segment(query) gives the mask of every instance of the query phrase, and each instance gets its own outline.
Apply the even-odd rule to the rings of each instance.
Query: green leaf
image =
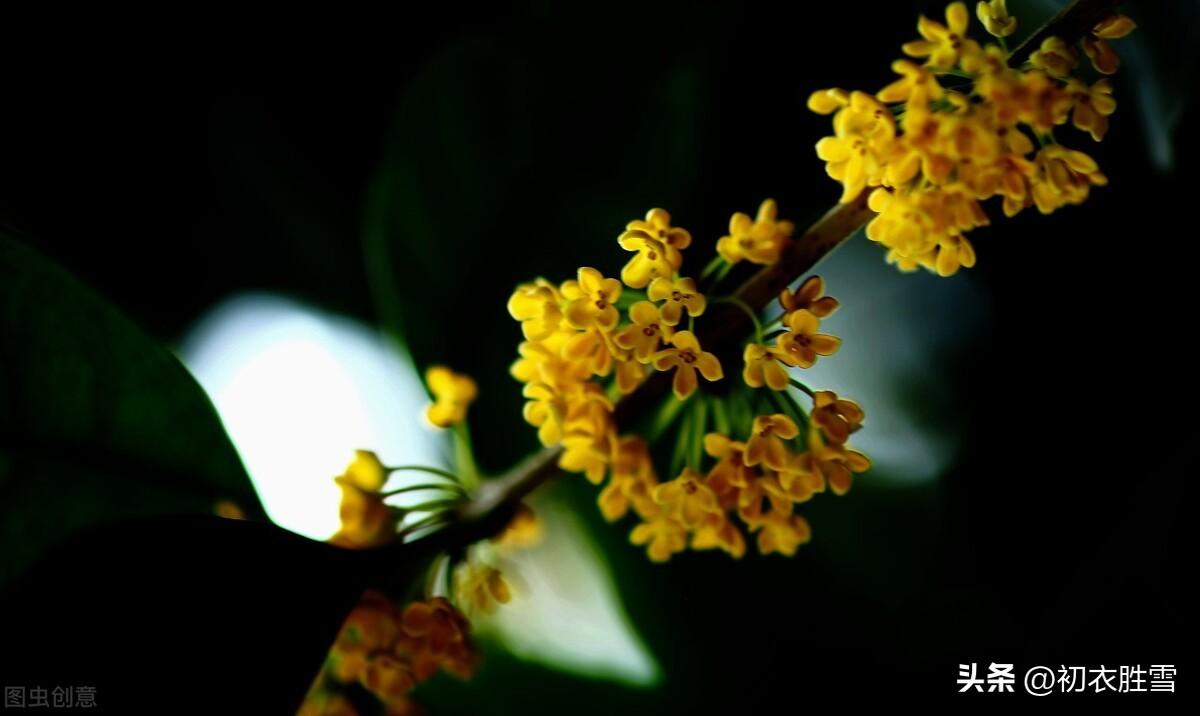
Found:
[[[0,590],[18,576],[50,548],[85,528],[140,516],[191,513],[211,514],[219,500],[232,500],[251,518],[263,513],[247,475],[208,398],[186,370],[169,352],[153,341],[107,303],[54,264],[17,241],[0,234],[0,555]]]

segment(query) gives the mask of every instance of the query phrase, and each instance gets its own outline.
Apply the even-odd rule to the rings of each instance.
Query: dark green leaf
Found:
[[[0,555],[0,589],[29,567],[45,550],[84,528],[138,516],[212,512],[218,500],[233,500],[251,517],[261,516],[261,507],[239,459],[206,395],[180,363],[108,304],[55,265],[17,241],[0,234]]]

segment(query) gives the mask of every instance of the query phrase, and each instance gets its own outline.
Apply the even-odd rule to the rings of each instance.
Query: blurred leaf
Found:
[[[482,628],[493,631],[503,644],[518,657],[571,673],[639,686],[651,686],[661,679],[660,668],[625,613],[610,566],[578,516],[552,492],[535,497],[534,508],[544,530],[539,544],[509,556],[505,569],[514,583],[515,599],[489,617],[481,619]]]
[[[58,267],[17,241],[0,235],[0,551],[6,557],[0,565],[0,588],[5,587],[49,548],[84,528],[138,516],[187,513],[212,514],[218,500],[233,500],[248,516],[261,517],[261,508],[249,480],[206,395],[179,362],[105,302]]]

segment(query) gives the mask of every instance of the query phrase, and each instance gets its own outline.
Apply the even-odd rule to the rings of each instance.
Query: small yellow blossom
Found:
[[[1109,122],[1108,117],[1116,111],[1116,102],[1112,95],[1113,89],[1111,81],[1107,79],[1099,80],[1089,88],[1086,84],[1079,80],[1073,79],[1067,84],[1067,90],[1074,99],[1072,121],[1075,127],[1090,134],[1095,141],[1100,141],[1107,131]]]
[[[900,59],[892,63],[892,70],[902,76],[875,94],[876,98],[881,102],[889,104],[908,101],[916,93],[922,93],[926,97],[933,100],[940,99],[945,92],[938,82],[935,75],[926,67],[905,59]]]
[[[1094,160],[1083,152],[1071,150],[1056,143],[1042,148],[1034,159],[1036,171],[1030,178],[1032,199],[1041,213],[1048,214],[1067,204],[1079,204],[1086,200],[1091,186],[1107,184],[1107,179],[1100,171]]]
[[[478,654],[470,638],[470,623],[462,613],[443,597],[435,597],[426,601],[413,602],[406,607],[400,619],[400,635],[393,651],[411,664],[417,681],[427,681],[440,668],[460,678],[469,678],[478,660]]]
[[[777,338],[778,355],[790,365],[807,368],[815,364],[818,356],[828,356],[833,354],[840,348],[841,340],[835,336],[817,333],[819,329],[819,320],[807,310],[799,310],[788,314],[785,324],[789,331]]]
[[[522,549],[537,545],[542,539],[542,528],[541,523],[536,514],[529,506],[522,502],[518,506],[509,522],[503,531],[491,539],[494,544],[501,548]]]
[[[732,215],[729,226],[729,234],[719,239],[717,245],[717,251],[725,261],[732,264],[745,260],[762,265],[769,265],[777,262],[782,251],[789,241],[794,228],[793,222],[777,219],[777,205],[773,199],[767,199],[762,202],[754,219],[741,212]]]
[[[377,492],[382,489],[387,479],[389,472],[374,452],[365,450],[356,450],[354,460],[350,463],[341,477],[348,482],[367,492]]]
[[[355,549],[367,548],[385,544],[394,539],[399,515],[396,510],[384,503],[383,497],[377,490],[366,490],[354,481],[359,477],[348,477],[344,475],[334,479],[341,489],[341,499],[339,509],[340,529],[329,541],[337,546]]]
[[[569,472],[583,473],[588,480],[594,484],[601,484],[607,471],[612,451],[613,434],[609,422],[599,423],[592,420],[580,420],[572,424],[563,435],[561,441],[564,449],[558,461],[559,466]]]
[[[644,288],[656,277],[670,277],[682,264],[682,250],[691,244],[691,234],[680,227],[670,227],[670,215],[664,209],[653,209],[648,212],[644,221],[638,220],[630,222],[617,240],[623,249],[638,252],[624,267],[621,274],[622,281],[629,287],[637,289]]]
[[[543,279],[538,279],[533,283],[520,285],[510,299],[507,306],[511,316],[521,322],[523,334],[528,341],[539,341],[549,336],[560,328],[563,317],[561,306],[562,297],[557,288]]]
[[[793,556],[800,545],[807,543],[811,538],[811,529],[807,521],[799,515],[782,515],[772,512],[767,514],[759,528],[757,542],[760,553],[766,555],[773,553],[778,553],[787,556]]]
[[[855,402],[839,398],[833,391],[816,391],[814,395],[814,405],[811,415],[813,423],[820,427],[831,441],[840,444],[845,443],[850,434],[860,429],[865,415],[860,406]]]
[[[1090,34],[1084,37],[1082,44],[1086,54],[1098,72],[1108,75],[1114,74],[1119,68],[1119,59],[1107,40],[1123,38],[1136,28],[1136,24],[1127,16],[1116,14],[1097,24]]]
[[[577,280],[564,283],[561,290],[563,297],[569,302],[566,307],[564,313],[567,320],[573,328],[582,330],[594,327],[607,331],[613,330],[619,319],[619,314],[615,304],[622,291],[621,283],[615,279],[603,277],[601,273],[594,268],[584,267],[578,270]]]
[[[747,466],[754,466],[761,463],[774,470],[781,470],[788,466],[793,457],[785,444],[800,433],[793,419],[782,414],[765,415],[754,418],[751,437],[747,440],[744,456],[744,461]]]
[[[433,425],[444,428],[460,423],[465,419],[468,406],[475,399],[477,392],[476,384],[470,377],[458,374],[443,366],[431,366],[426,373],[426,382],[435,399],[433,404],[427,409],[426,416]]]
[[[800,310],[806,310],[817,318],[825,318],[834,312],[839,306],[837,299],[824,295],[825,287],[823,279],[819,276],[811,276],[803,282],[794,293],[785,288],[781,291],[778,301],[784,313],[790,313]]]
[[[1078,55],[1074,48],[1058,37],[1051,36],[1045,39],[1037,50],[1031,53],[1029,60],[1033,66],[1043,70],[1053,77],[1061,79],[1067,77],[1074,69],[1078,62]]]
[[[656,481],[648,447],[641,438],[634,436],[624,436],[617,441],[612,460],[612,474],[609,484],[601,491],[598,500],[602,514],[608,521],[614,521],[625,515],[631,506],[643,519],[661,512],[653,500],[652,491]]]
[[[1017,19],[1009,14],[1006,5],[1006,0],[981,0],[976,7],[978,19],[984,26],[988,33],[996,37],[1007,37],[1015,32],[1017,25]]]
[[[627,395],[633,392],[645,379],[649,373],[648,366],[636,360],[624,360],[617,363],[616,372],[616,384],[621,395]]]
[[[686,467],[676,479],[657,486],[653,493],[654,500],[666,509],[669,514],[682,522],[685,526],[696,527],[706,515],[720,514],[716,495],[696,472]]]
[[[417,684],[410,665],[393,655],[386,653],[379,653],[371,656],[359,677],[360,684],[384,702],[389,703],[406,696]]]
[[[746,443],[731,440],[728,436],[718,433],[710,433],[705,436],[704,445],[706,453],[719,461],[710,469],[705,483],[720,497],[745,487],[756,478],[755,470],[745,464]]]
[[[673,281],[669,278],[661,277],[656,279],[649,285],[648,296],[652,301],[663,302],[659,308],[663,324],[671,327],[678,325],[685,310],[689,316],[694,318],[703,314],[706,307],[706,299],[696,288],[695,281],[690,278],[681,278]]]
[[[945,9],[946,25],[941,24],[922,15],[919,19],[917,29],[923,39],[906,43],[902,47],[904,53],[917,58],[926,57],[928,66],[938,70],[948,70],[954,67],[957,62],[966,38],[965,34],[969,21],[969,15],[964,2],[953,2]]]
[[[663,511],[639,524],[633,529],[630,535],[631,542],[636,545],[645,545],[650,559],[656,562],[665,562],[674,554],[687,548],[688,530],[683,524]]]
[[[814,476],[822,483],[827,483],[832,491],[837,495],[844,495],[850,489],[854,473],[861,473],[867,471],[871,464],[869,458],[864,454],[837,443],[826,443],[818,430],[810,430],[808,438],[808,450],[798,456],[797,463],[793,466],[796,471],[809,473]]]
[[[670,339],[673,347],[655,353],[651,360],[656,370],[663,371],[674,368],[673,391],[678,399],[684,400],[695,391],[698,381],[696,377],[697,370],[707,381],[718,381],[724,376],[719,360],[712,353],[704,352],[694,334],[689,331],[679,331]]]
[[[845,90],[838,87],[814,91],[807,100],[807,106],[809,110],[819,114],[826,115],[831,114],[841,108],[848,106],[850,94]]]
[[[633,324],[618,331],[614,338],[617,345],[624,349],[632,351],[634,357],[638,362],[647,363],[651,360],[652,355],[657,352],[663,340],[669,340],[673,332],[672,328],[662,321],[658,308],[651,301],[639,301],[629,308],[629,317]]]
[[[755,343],[751,343],[746,346],[743,355],[744,363],[743,380],[749,387],[759,388],[765,385],[774,391],[782,391],[787,389],[790,379],[785,366],[786,362],[778,349]]]
[[[867,187],[880,185],[884,177],[885,157],[897,132],[891,111],[869,94],[856,91],[851,93],[849,104],[834,115],[834,136],[822,138],[816,145],[817,157],[827,162],[826,171],[833,178],[843,184],[843,193],[839,201],[845,203],[852,201]],[[718,243],[718,251],[725,254]]]
[[[455,595],[458,603],[465,605],[468,610],[487,614],[494,612],[498,604],[507,604],[513,596],[508,584],[499,570],[491,566],[476,562],[469,559],[457,566],[454,575]]]
[[[691,548],[697,550],[702,550],[718,548],[726,552],[735,559],[740,559],[746,552],[746,542],[741,530],[721,512],[707,514],[696,528],[692,534]]]
[[[562,356],[567,359],[587,368],[590,373],[599,376],[606,376],[611,372],[614,359],[620,354],[620,349],[615,343],[610,330],[594,324],[579,332],[568,337],[563,345]]]

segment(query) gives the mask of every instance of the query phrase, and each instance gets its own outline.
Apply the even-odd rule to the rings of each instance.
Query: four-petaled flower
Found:
[[[566,307],[565,316],[572,327],[581,330],[595,327],[605,331],[611,331],[620,319],[615,303],[622,291],[621,283],[615,279],[603,277],[598,270],[588,267],[578,269],[577,281],[568,281],[563,284],[562,294],[569,302]]]
[[[680,331],[671,338],[672,347],[655,353],[652,358],[652,363],[659,372],[676,368],[673,380],[673,389],[677,399],[684,400],[694,392],[698,383],[696,376],[697,370],[707,381],[718,381],[724,376],[719,360],[711,353],[703,351],[695,335],[689,331]]]
[[[706,515],[721,513],[716,495],[710,487],[706,485],[700,475],[690,468],[686,468],[676,479],[657,486],[653,493],[654,500],[666,509],[670,515],[678,519],[686,526],[693,527],[699,524]]]
[[[802,283],[794,293],[785,288],[779,295],[779,304],[785,313],[790,313],[800,310],[807,310],[818,318],[825,318],[834,312],[839,306],[839,302],[833,297],[824,295],[825,287],[823,279],[819,276],[811,276]]]
[[[948,70],[953,68],[957,62],[964,44],[968,40],[965,35],[969,20],[969,15],[964,2],[953,2],[945,9],[946,25],[941,24],[922,15],[918,21],[918,31],[923,39],[906,43],[901,47],[905,53],[914,57],[927,57],[927,65],[938,70]]]
[[[629,314],[632,324],[616,333],[614,339],[617,345],[626,350],[631,350],[635,359],[641,363],[648,363],[653,355],[659,348],[663,340],[669,340],[673,332],[670,326],[663,323],[659,311],[651,301],[639,301],[630,307]]]
[[[678,326],[685,308],[690,317],[698,317],[704,313],[706,306],[706,298],[697,291],[695,281],[690,278],[682,278],[673,281],[669,278],[659,277],[651,283],[648,290],[648,297],[653,301],[663,301],[659,309],[663,323],[669,326]]]
[[[651,209],[644,220],[630,221],[625,230],[618,238],[618,242],[623,249],[638,252],[624,267],[621,274],[622,281],[631,288],[644,288],[656,277],[669,277],[682,265],[682,250],[691,244],[691,234],[684,229],[670,226],[670,216],[664,209]]]
[[[820,321],[808,310],[799,310],[789,314],[785,322],[789,332],[777,337],[777,348],[780,354],[789,365],[808,368],[815,364],[818,356],[829,356],[836,352],[841,344],[840,338],[830,335],[817,333]]]
[[[744,456],[745,465],[753,466],[761,463],[774,470],[782,470],[788,467],[794,457],[783,442],[793,440],[800,432],[792,419],[782,414],[765,415],[754,418],[751,437],[747,440]]]

